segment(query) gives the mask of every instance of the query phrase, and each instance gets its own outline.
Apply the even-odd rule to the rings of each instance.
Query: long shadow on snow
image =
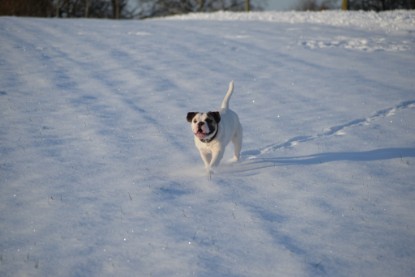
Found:
[[[336,161],[368,161],[385,160],[397,158],[411,157],[415,157],[415,148],[387,148],[381,149],[359,152],[332,152],[316,154],[304,156],[295,157],[273,158],[268,159],[264,157],[264,160],[272,160],[277,163],[290,164],[314,164],[331,162]]]
[[[382,149],[378,149],[369,151],[355,152],[329,152],[303,156],[291,157],[262,157],[258,156],[248,160],[244,160],[237,166],[232,167],[232,172],[255,170],[263,168],[273,167],[283,165],[306,165],[319,164],[340,161],[371,161],[386,160],[398,158],[402,159],[410,157],[415,157],[415,148],[386,148]]]
[[[256,157],[250,160],[241,161],[241,167],[232,167],[237,171],[246,171],[253,170],[281,165],[308,165],[326,163],[338,161],[373,161],[393,159],[398,158],[415,157],[415,148],[387,148],[368,151],[356,152],[332,152],[294,157],[266,158]],[[273,213],[260,207],[250,207],[252,212],[262,219],[262,222],[266,222],[267,228],[277,244],[284,247],[294,255],[306,257],[309,273],[313,276],[318,276],[327,275],[327,269],[319,257],[314,257],[314,255],[305,249],[291,236],[281,233],[275,225],[284,223],[285,219],[283,216]]]

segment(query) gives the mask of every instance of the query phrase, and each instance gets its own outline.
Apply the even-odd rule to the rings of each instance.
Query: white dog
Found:
[[[191,123],[191,127],[194,134],[194,142],[199,151],[208,173],[211,174],[212,168],[217,166],[220,162],[225,152],[225,148],[231,140],[234,146],[234,155],[233,160],[238,161],[240,156],[240,152],[242,144],[242,128],[237,114],[233,111],[229,109],[229,101],[233,91],[233,81],[231,81],[227,92],[222,102],[220,111],[211,111],[206,113],[194,112],[189,112],[187,115],[187,121]]]

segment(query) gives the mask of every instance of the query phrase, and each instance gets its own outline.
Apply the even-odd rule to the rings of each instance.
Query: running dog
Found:
[[[189,112],[187,115],[187,121],[191,124],[191,128],[194,134],[194,141],[207,170],[208,174],[212,174],[212,169],[218,165],[223,157],[225,151],[225,147],[232,141],[234,148],[234,155],[233,160],[238,161],[240,157],[240,153],[242,144],[242,128],[237,114],[229,108],[229,102],[232,95],[234,86],[232,81],[231,81],[227,92],[223,100],[219,111],[199,112]]]

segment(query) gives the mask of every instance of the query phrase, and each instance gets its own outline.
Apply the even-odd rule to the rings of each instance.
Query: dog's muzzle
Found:
[[[216,136],[218,129],[219,128],[212,128],[213,130],[209,132],[206,132],[203,130],[205,126],[205,123],[203,122],[199,122],[197,126],[198,126],[197,132],[194,135],[201,141],[205,143],[207,143],[213,140]]]
[[[201,140],[202,140],[209,135],[209,133],[205,131],[206,127],[204,122],[199,122],[197,125],[197,133],[196,131],[195,136],[199,138]]]

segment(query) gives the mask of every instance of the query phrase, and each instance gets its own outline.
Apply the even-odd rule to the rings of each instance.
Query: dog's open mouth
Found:
[[[196,137],[200,139],[204,139],[208,134],[204,133],[202,130],[198,130],[195,134]]]

